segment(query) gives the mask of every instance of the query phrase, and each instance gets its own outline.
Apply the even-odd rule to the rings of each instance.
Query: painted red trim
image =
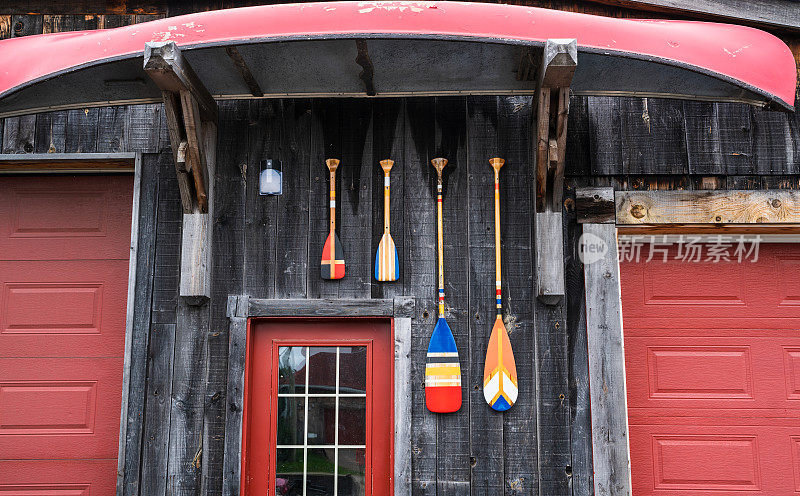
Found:
[[[277,437],[277,396],[279,376],[277,372],[279,346],[364,346],[368,348],[367,369],[373,373],[367,375],[366,392],[371,401],[366,402],[367,425],[366,430],[365,471],[373,484],[382,484],[378,487],[367,486],[367,496],[386,493],[386,488],[393,488],[394,436],[394,357],[393,352],[394,332],[393,321],[386,323],[374,318],[324,319],[302,318],[257,318],[254,324],[248,319],[248,345],[246,350],[245,381],[245,395],[242,432],[242,473],[240,491],[244,495],[260,493],[261,486],[266,483],[267,494],[276,494],[274,471],[275,441]],[[324,323],[345,324],[349,321],[373,321],[382,326],[389,324],[390,332],[386,338],[366,337],[370,332],[366,327],[352,332],[358,337],[348,338],[345,331],[340,338],[325,337],[325,333],[330,331],[324,329],[319,332],[319,337],[271,337],[256,335],[260,330],[251,330],[251,326],[261,323],[298,322],[312,322],[316,320]],[[380,347],[385,347],[390,359],[388,363],[389,381],[387,394],[391,399],[388,406],[390,420],[387,425],[380,420],[387,417],[374,414],[376,395],[382,393],[374,388],[374,358]],[[383,425],[389,437],[389,460],[385,470],[387,475],[375,475],[373,446],[375,442],[373,430],[377,421]],[[266,475],[267,481],[259,481],[259,487],[254,489],[251,467],[254,455],[264,459],[256,461],[257,473]],[[262,445],[268,448],[265,452],[256,453],[250,448],[252,436],[258,436],[253,446]],[[254,384],[268,383],[268,393],[253,391]],[[251,410],[263,407],[268,413],[266,418]],[[254,364],[259,358],[263,362],[263,357],[268,357],[269,364]],[[382,342],[385,338],[385,343],[376,346],[376,339]],[[268,349],[254,350],[257,343],[259,347]],[[253,374],[260,374],[254,379]]]
[[[366,37],[384,38],[451,39],[516,44],[540,44],[549,38],[578,38],[579,50],[650,60],[683,67],[733,81],[791,107],[794,101],[796,74],[795,61],[789,48],[775,36],[754,28],[707,22],[620,19],[538,8],[481,3],[392,1],[388,2],[342,2],[270,5],[197,13],[112,29],[40,35],[0,40],[0,99],[18,89],[67,71],[115,60],[141,56],[145,42],[171,40],[186,49],[250,42]]]

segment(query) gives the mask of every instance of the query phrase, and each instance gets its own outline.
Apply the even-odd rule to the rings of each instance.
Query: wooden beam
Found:
[[[247,345],[247,318],[236,316],[230,316],[229,332],[228,371],[226,412],[225,423],[225,436],[222,475],[222,496],[240,496],[241,492],[241,475],[243,413],[245,406],[245,380]]]
[[[544,46],[537,80],[535,126],[535,176],[536,180],[535,215],[535,233],[537,297],[545,304],[554,305],[563,300],[565,289],[564,273],[562,205],[564,182],[564,165],[566,153],[566,141],[569,98],[569,88],[577,63],[577,43],[575,39],[548,39]]]
[[[660,225],[650,224],[639,224],[635,225],[617,225],[619,234],[624,235],[701,234],[706,235],[738,235],[742,234],[757,235],[768,235],[772,234],[785,235],[797,235],[800,231],[800,224],[664,224]]]
[[[176,168],[176,172],[183,211],[185,213],[190,213],[194,211],[195,201],[195,195],[191,179],[187,170],[186,158],[187,152],[186,148],[187,144],[186,139],[179,94],[168,91],[162,91],[167,128]]]
[[[189,63],[183,57],[181,51],[174,42],[146,42],[144,53],[144,69],[162,91],[169,91],[175,93],[187,91],[197,100],[202,119],[216,122],[218,112],[216,103],[210,93],[201,82]]]
[[[241,54],[235,46],[226,46],[226,52],[233,62],[240,75],[247,86],[251,94],[256,97],[262,97],[264,93]]]
[[[394,404],[394,423],[395,427],[394,436],[394,495],[412,495],[412,412],[411,397],[412,385],[411,362],[412,320],[410,316],[395,316],[394,321]]]
[[[535,212],[536,254],[536,265],[537,297],[544,303],[550,305],[557,304],[563,300],[565,292],[564,278],[562,216],[562,212]]]
[[[764,27],[770,27],[795,31],[800,30],[800,17],[797,13],[797,3],[793,0],[588,0],[597,3],[647,11],[677,13],[697,18],[713,20],[732,21],[738,24],[749,24]]]
[[[576,191],[576,209],[577,219],[579,223],[615,223],[616,215],[616,206],[614,200],[614,190],[610,187],[601,187],[597,188],[578,188]]]
[[[591,413],[595,496],[631,496],[630,458],[621,301],[620,282],[615,225],[609,224],[583,224],[583,233],[580,250],[584,255],[584,270]]]
[[[571,84],[572,79],[577,65],[577,39],[548,39],[545,43],[543,51],[542,64],[539,74],[539,81],[538,86],[548,88],[568,88]]]
[[[619,191],[615,193],[616,211],[616,222],[620,225],[648,224],[653,225],[676,224],[707,224],[712,225],[735,224],[800,224],[800,191],[788,190],[707,190],[705,191]]]
[[[309,300],[295,299],[259,299],[249,298],[248,316],[275,317],[286,316],[325,317],[390,317],[394,315],[394,300],[388,299],[336,299],[332,300],[326,299]]]

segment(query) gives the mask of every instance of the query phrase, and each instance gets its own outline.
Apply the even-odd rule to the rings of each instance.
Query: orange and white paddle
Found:
[[[499,172],[505,161],[500,158],[491,158],[490,163],[494,171],[495,227],[496,285],[496,317],[489,342],[485,361],[483,390],[485,400],[495,411],[504,411],[509,409],[516,401],[518,393],[518,386],[516,368],[511,344],[503,321],[502,310],[501,256],[500,231]]]

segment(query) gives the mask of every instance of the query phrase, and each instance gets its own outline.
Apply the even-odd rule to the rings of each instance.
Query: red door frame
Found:
[[[367,495],[392,494],[394,477],[394,351],[394,320],[390,318],[266,318],[249,318],[247,322],[242,422],[240,491],[241,495],[262,494],[258,490],[266,484],[267,494],[275,494],[273,457],[276,434],[277,402],[278,374],[272,372],[277,369],[278,346],[336,346],[351,345],[368,347],[367,370],[374,372],[367,377],[367,421],[365,471],[368,475]],[[371,322],[389,331],[384,335],[365,325],[356,326],[356,330],[345,333],[339,330],[340,337],[320,337],[320,331],[309,325],[316,322],[320,324],[367,323]],[[266,336],[267,330],[255,328],[283,322],[291,326],[300,324],[307,327],[294,330],[291,338],[282,337],[272,338]],[[387,378],[375,380],[374,358],[382,354],[388,355]],[[376,399],[383,394],[389,395],[390,402],[381,402]],[[380,452],[388,450],[389,457],[384,465]],[[254,414],[253,410],[268,411],[267,418]],[[269,394],[256,394],[254,390],[265,387]],[[254,473],[265,474],[265,480],[255,479]],[[256,367],[262,363],[269,363],[269,367]],[[380,418],[389,418],[388,423],[380,422]],[[258,470],[250,468],[257,465]],[[377,429],[377,436],[372,436]]]

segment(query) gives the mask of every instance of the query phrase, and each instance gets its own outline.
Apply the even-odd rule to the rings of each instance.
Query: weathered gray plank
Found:
[[[277,204],[281,197],[271,196],[260,196],[259,190],[260,162],[265,159],[279,159],[282,152],[281,139],[283,132],[283,100],[262,100],[251,102],[248,120],[252,123],[248,131],[248,153],[246,174],[245,199],[245,217],[244,274],[245,281],[244,292],[258,298],[275,298],[275,282],[277,275],[276,263],[277,247],[295,235],[289,235],[289,230],[279,236],[277,229]],[[284,184],[284,194],[289,194],[289,185]],[[295,164],[286,164],[287,169]]]
[[[67,112],[67,131],[65,143],[65,151],[68,153],[91,153],[97,151],[97,143],[99,119],[99,108],[87,108],[81,109],[71,110]]]
[[[207,370],[207,335],[209,328],[209,305],[191,306],[180,298],[177,303],[176,343],[173,361],[172,389],[169,424],[169,457],[167,467],[167,494],[179,496],[200,494],[202,488],[203,448],[204,431],[203,427]]]
[[[465,249],[469,239],[469,212],[464,207],[468,201],[467,117],[466,99],[462,97],[437,97],[434,102],[434,115],[435,119],[433,151],[434,156],[447,158],[448,162],[443,171],[443,207],[445,310],[447,320],[459,351],[462,381],[462,408],[450,415],[437,415],[437,496],[461,495],[468,491],[471,475],[471,441],[468,404],[470,371],[472,367],[468,354],[470,334],[469,289],[469,250]],[[430,196],[429,204],[435,208],[436,187],[428,189]],[[429,161],[427,165],[430,171],[435,171]],[[435,268],[431,275],[438,277]],[[430,242],[435,243],[437,238],[433,237]]]
[[[244,404],[245,361],[247,342],[247,318],[234,316],[230,318],[229,337],[228,366],[226,413],[225,418],[225,439],[224,458],[222,470],[222,496],[236,496],[240,495],[241,468],[242,428]]]
[[[588,354],[591,399],[594,482],[596,496],[612,495],[617,496],[631,495],[631,485],[627,406],[620,284],[616,245],[616,227],[610,224],[583,224],[584,241],[606,248],[605,255],[598,260],[584,265]]]
[[[203,481],[201,494],[205,496],[217,496],[223,492],[223,471],[226,419],[232,407],[225,400],[227,393],[229,337],[226,299],[230,294],[241,294],[243,289],[244,214],[244,179],[243,170],[247,165],[248,149],[240,144],[247,139],[248,120],[247,111],[251,102],[246,101],[220,102],[220,129],[218,139],[218,156],[214,186],[214,220],[213,238],[214,252],[212,296],[210,303],[211,323],[208,338],[208,357],[203,428]]]
[[[35,134],[35,144],[34,149],[36,153],[64,153],[65,149],[67,120],[67,112],[62,111],[60,112],[47,112],[36,115]],[[119,149],[117,150],[102,150],[109,151],[119,152],[123,150]]]
[[[565,298],[566,328],[569,358],[569,385],[571,464],[565,471],[571,478],[572,492],[573,496],[592,496],[594,491],[593,482],[593,472],[588,359],[583,266],[578,255],[578,241],[583,230],[576,220],[576,212],[568,210],[565,213],[565,244],[566,294]]]
[[[356,316],[363,317],[392,316],[394,311],[394,301],[390,299],[337,299],[333,300],[321,299],[266,299],[250,298],[248,315],[252,317],[259,316],[268,316],[272,317],[283,316],[330,317]]]
[[[99,152],[119,152],[127,149],[128,147],[126,132],[127,130],[127,108],[122,106],[116,106],[112,107],[99,107],[97,144],[96,149]]]
[[[152,152],[158,152],[161,146],[160,141],[160,135],[161,129],[166,126],[162,123],[163,105],[147,104],[149,105],[134,105],[126,107],[126,116],[127,120],[126,125],[128,137],[127,146],[131,151]],[[169,145],[168,137],[163,143],[164,147]]]
[[[503,461],[505,494],[540,494],[538,475],[539,471],[537,438],[534,313],[532,302],[534,298],[532,229],[533,215],[531,204],[534,177],[532,173],[530,144],[531,128],[531,99],[527,97],[498,98],[498,156],[507,160],[500,172],[501,218],[504,320],[514,351],[519,389],[518,400],[512,408],[503,414]],[[487,157],[475,157],[470,163],[478,167],[485,166],[488,170],[476,170],[492,176]],[[470,291],[470,297],[491,303],[491,294]],[[471,363],[471,367],[483,370],[484,358],[480,362]],[[485,403],[476,407],[489,409]]]
[[[2,152],[6,154],[33,153],[35,149],[35,127],[36,115],[24,115],[24,116],[4,118],[3,137],[2,141],[3,145]]]
[[[411,496],[412,465],[411,461],[412,457],[411,428],[412,421],[411,408],[411,395],[407,393],[412,389],[411,364],[411,347],[412,333],[411,316],[394,318],[394,387],[395,408],[394,457],[394,496]]]
[[[191,304],[203,303],[210,297],[211,283],[211,238],[210,213],[183,213],[182,231],[180,296],[192,299]]]
[[[337,171],[341,187],[337,192],[337,206],[339,237],[343,245],[346,263],[346,276],[338,282],[338,296],[345,298],[370,298],[374,267],[374,259],[372,243],[372,209],[367,207],[372,202],[372,176],[376,169],[372,161],[372,99],[346,99],[341,104],[339,125],[341,129],[341,162]]]
[[[123,380],[118,459],[117,494],[121,496],[138,494],[140,454],[143,424],[143,414],[147,366],[146,362],[150,324],[150,307],[152,294],[156,231],[156,199],[158,192],[158,155],[144,155],[137,167],[134,188],[134,197],[131,247],[129,269],[129,280],[126,316],[125,355],[123,367]]]
[[[498,97],[476,96],[467,98],[468,110],[467,132],[469,189],[468,195],[469,227],[470,310],[473,314],[470,320],[469,361],[470,365],[468,401],[472,444],[471,449],[472,464],[471,489],[473,494],[491,496],[503,493],[505,484],[503,437],[503,414],[489,408],[483,396],[483,372],[488,340],[496,314],[496,309],[493,297],[495,289],[493,172],[487,159],[498,155]],[[507,232],[509,225],[501,227]]]
[[[430,163],[433,151],[434,127],[434,106],[432,100],[420,98],[405,99],[404,172],[404,203],[415,206],[406,210],[404,217],[404,246],[401,267],[406,292],[417,297],[416,312],[412,322],[411,363],[412,385],[412,424],[411,428],[412,450],[412,493],[416,495],[435,495],[437,488],[437,416],[428,412],[425,406],[424,375],[426,354],[430,335],[437,319],[436,298],[436,218],[435,173]]]
[[[537,296],[539,300],[546,304],[556,304],[563,300],[565,291],[564,282],[563,237],[562,212],[544,211],[546,212],[536,212],[535,216],[536,248],[536,280]]]
[[[408,164],[404,163],[405,141],[405,105],[402,99],[389,98],[373,100],[373,115],[372,164],[375,168],[372,177],[372,229],[371,246],[373,253],[376,251],[384,230],[383,191],[383,172],[379,164],[380,160],[391,159],[396,161],[390,175],[390,224],[390,232],[396,247],[401,265],[406,263],[404,257],[404,225],[406,212],[404,190],[404,177]],[[404,294],[404,273],[401,266],[399,280],[391,282],[380,282],[372,278],[371,294],[373,298],[386,298]]]
[[[277,198],[277,221],[275,237],[281,248],[276,250],[274,270],[275,276],[275,298],[301,298],[308,295],[307,278],[309,259],[309,206],[311,154],[311,100],[286,100],[283,104],[282,132],[278,158],[282,159],[283,169],[283,194]]]

